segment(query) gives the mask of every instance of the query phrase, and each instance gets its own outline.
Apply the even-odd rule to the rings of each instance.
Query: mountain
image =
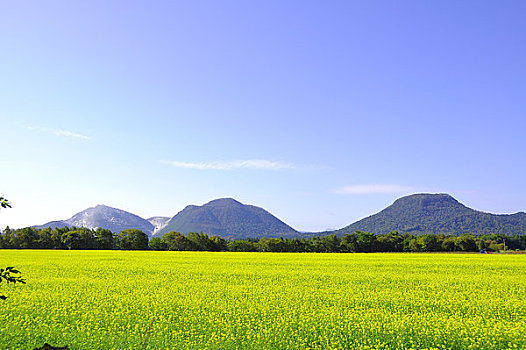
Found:
[[[255,206],[243,204],[231,198],[217,199],[201,206],[189,205],[172,218],[157,216],[147,220],[126,211],[101,205],[84,210],[69,219],[49,222],[36,228],[54,228],[67,226],[85,227],[93,229],[104,228],[117,233],[125,229],[135,228],[141,230],[149,235],[162,237],[166,232],[173,231],[185,234],[189,232],[202,232],[230,239],[270,237],[308,237],[333,233],[340,235],[357,231],[364,231],[380,234],[396,231],[414,234],[454,234],[459,235],[464,233],[489,234],[493,233],[511,235],[526,234],[526,213],[522,212],[506,215],[491,214],[474,210],[460,203],[448,194],[428,194],[422,193],[399,198],[391,205],[380,212],[358,221],[339,230],[315,233],[300,233],[265,210]]]
[[[89,208],[72,216],[70,219],[58,221],[54,221],[38,226],[33,226],[37,228],[45,228],[49,227],[54,228],[67,226],[84,227],[92,229],[101,228],[109,229],[113,232],[117,233],[123,230],[132,228],[141,230],[149,235],[153,234],[155,227],[151,222],[131,213],[118,209],[102,205],[98,205],[95,207]]]
[[[526,234],[526,213],[506,214],[501,215],[482,212],[467,207],[448,194],[415,194],[398,199],[390,206],[378,213],[358,221],[332,233],[340,235],[357,231],[365,231],[379,234],[383,234],[393,231],[397,231],[401,233],[422,234],[452,234],[459,235],[464,233],[483,234],[491,234],[496,233],[509,235]]]
[[[65,227],[69,226],[71,226],[67,224],[66,221],[59,220],[57,221],[52,221],[47,223],[43,225],[38,225],[32,226],[32,227],[40,229],[50,228],[52,229]]]
[[[159,231],[165,227],[170,219],[170,217],[169,217],[155,216],[157,217],[152,217],[146,220],[149,221],[154,227],[154,229],[152,234],[154,235]]]
[[[189,232],[201,232],[219,236],[224,238],[233,239],[252,237],[273,237],[297,235],[298,232],[268,212],[261,208],[255,206],[243,204],[231,198],[223,198],[214,200],[201,206],[189,205],[169,220],[165,227],[155,234],[155,236],[161,236],[170,231],[179,232],[185,234]]]

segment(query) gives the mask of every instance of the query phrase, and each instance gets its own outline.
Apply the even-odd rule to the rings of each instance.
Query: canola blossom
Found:
[[[67,345],[72,349],[401,349],[526,349],[526,255],[442,254],[354,254],[179,252],[1,250],[0,266],[16,266],[27,281],[26,285],[0,285],[0,291],[9,298],[0,302],[0,349],[30,349],[48,343],[57,346]]]

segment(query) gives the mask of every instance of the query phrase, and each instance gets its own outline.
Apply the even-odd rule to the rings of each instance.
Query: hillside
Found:
[[[414,194],[396,200],[392,205],[377,213],[334,232],[337,236],[356,231],[364,231],[382,234],[392,231],[405,232],[413,234],[452,234],[459,235],[464,233],[485,234],[499,233],[509,235],[526,234],[526,213],[520,212],[515,214],[505,215],[492,214],[478,211],[465,206],[449,195],[445,194]]]
[[[243,204],[231,198],[223,198],[214,200],[202,206],[189,205],[171,219],[155,236],[161,236],[165,233],[171,231],[179,232],[185,234],[189,232],[202,232],[231,239],[251,237],[271,237],[293,235],[297,235],[298,232],[265,210],[255,206]]]
[[[154,227],[153,233],[152,234],[154,235],[159,231],[164,228],[170,219],[169,217],[156,216],[147,219]]]
[[[152,223],[136,215],[123,210],[110,207],[103,205],[98,205],[95,207],[89,208],[76,214],[70,218],[66,220],[55,221],[49,222],[43,225],[33,226],[37,228],[45,228],[49,227],[54,228],[67,226],[84,227],[92,229],[101,228],[108,229],[116,233],[126,229],[133,228],[141,230],[149,235],[153,234],[155,227]]]

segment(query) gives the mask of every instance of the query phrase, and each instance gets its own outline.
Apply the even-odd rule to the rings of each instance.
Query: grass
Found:
[[[0,250],[0,266],[14,266],[23,272],[27,285],[0,285],[8,299],[0,304],[0,349],[32,349],[47,342],[56,346],[69,345],[71,350],[90,349],[508,349],[526,348],[526,255],[474,254],[323,254],[172,252]]]

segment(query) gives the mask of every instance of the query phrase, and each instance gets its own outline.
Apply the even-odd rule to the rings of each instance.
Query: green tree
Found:
[[[82,245],[81,238],[80,234],[78,230],[72,230],[62,234],[61,238],[61,242],[67,247],[67,249],[73,250],[77,250],[82,249]]]
[[[424,234],[419,236],[418,235],[417,242],[420,249],[420,251],[431,252],[437,251],[441,250],[441,246],[439,241],[438,240],[438,236],[433,234]]]
[[[357,246],[357,251],[362,252],[373,252],[376,250],[377,246],[377,241],[376,236],[374,233],[358,231],[357,234],[356,244]]]
[[[479,251],[481,251],[486,249],[489,247],[489,243],[488,245],[485,240],[481,238],[477,238],[476,243]],[[489,240],[488,242],[490,242]]]
[[[340,251],[345,252],[357,252],[357,234],[355,233],[349,233],[351,234],[346,234],[342,236],[340,243]]]
[[[147,234],[140,230],[136,229],[128,229],[120,232],[118,235],[120,243],[120,248],[126,250],[148,250],[148,238]]]
[[[329,234],[331,235],[313,237],[309,243],[309,250],[315,252],[340,252],[340,239],[334,234]]]
[[[210,251],[214,250],[213,247],[213,243],[209,238],[209,236],[205,233],[189,232],[186,237],[187,241],[188,241],[190,246],[190,250],[201,251]]]
[[[257,251],[256,243],[249,240],[235,240],[227,243],[227,247],[228,251],[237,252],[253,252]]]
[[[441,244],[441,249],[444,251],[448,251],[450,252],[455,251],[456,247],[456,238],[457,237],[449,235],[451,236],[445,236]]]
[[[403,250],[403,242],[404,238],[396,231],[392,231],[387,234],[383,235],[378,235],[377,238],[378,251],[387,252],[398,252]]]
[[[414,236],[412,234],[408,233],[403,233],[401,236],[402,242],[401,240],[402,251],[404,252],[408,252],[412,251],[409,245],[410,245],[410,243],[414,238]]]
[[[414,238],[410,240],[408,246],[409,251],[411,251],[416,252],[420,250],[420,247],[417,241],[418,240]]]
[[[116,238],[113,232],[107,229],[99,228],[95,231],[95,239],[97,244],[97,249],[108,250],[114,249],[116,244]]]
[[[257,246],[258,250],[264,252],[281,252],[285,251],[286,246],[282,238],[276,239],[278,238],[261,238],[258,243]]]
[[[184,235],[179,232],[170,231],[165,234],[164,235],[162,240],[167,247],[168,250],[175,251],[182,251],[189,250],[190,246],[189,242],[188,241]]]
[[[285,240],[286,250],[288,252],[303,252],[307,251],[306,243],[305,239],[295,238],[291,238],[293,239],[287,239]]]
[[[327,236],[324,236],[322,240],[325,252],[340,252],[340,240],[335,234],[331,234]]]
[[[46,249],[50,249],[54,248],[54,244],[53,239],[52,232],[51,228],[45,228],[47,229],[37,230],[37,237],[38,237],[36,242],[37,246],[36,248]]]
[[[22,249],[30,249],[34,248],[37,244],[38,240],[37,230],[33,228],[29,227],[21,229],[20,229],[16,231],[16,237],[17,245]]]
[[[9,226],[7,226],[4,230],[2,234],[0,236],[0,248],[7,249],[11,249],[16,247],[12,246],[12,242],[14,242],[14,231],[9,228]]]
[[[227,249],[227,241],[221,237],[214,235],[209,238],[212,244],[212,250],[215,251],[226,251]]]
[[[83,227],[82,227],[78,229],[80,237],[81,243],[81,249],[96,249],[97,247],[97,242],[93,230]]]
[[[458,250],[463,251],[477,251],[478,249],[476,242],[476,237],[472,234],[462,234],[461,236],[457,237],[456,242],[456,246]]]
[[[51,236],[52,234],[53,248],[56,249],[67,249],[67,246],[63,243],[62,239],[62,235],[67,232],[71,230],[70,228],[66,227],[62,227],[60,228],[58,227],[53,230]]]
[[[149,240],[148,245],[149,249],[159,251],[163,250],[167,250],[167,247],[160,237],[154,237]]]

